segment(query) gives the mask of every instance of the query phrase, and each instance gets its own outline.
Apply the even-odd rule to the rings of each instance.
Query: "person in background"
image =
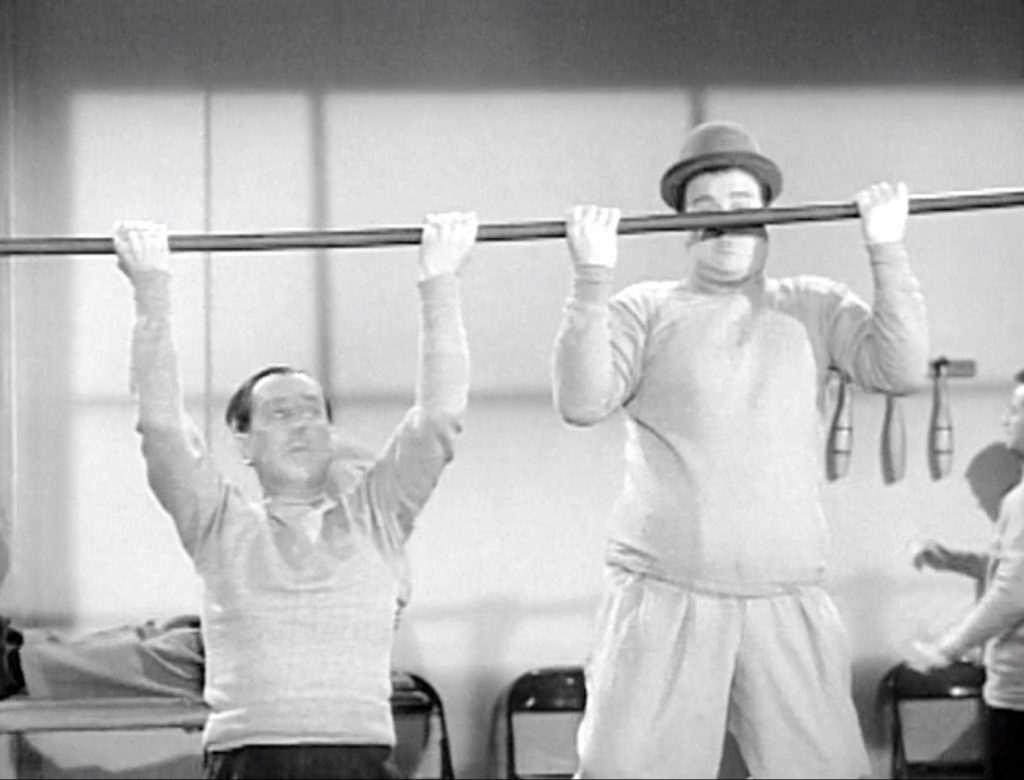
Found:
[[[644,281],[614,293],[619,209],[577,205],[566,218],[573,282],[553,348],[553,397],[561,418],[572,426],[591,426],[615,414],[626,426],[625,481],[612,513],[606,550],[606,585],[587,668],[587,706],[578,732],[579,778],[715,777],[726,730],[731,732],[753,777],[855,777],[871,771],[852,697],[851,652],[844,626],[824,583],[827,531],[823,509],[823,387],[831,367],[843,371],[863,390],[904,395],[923,386],[929,346],[925,304],[903,242],[910,201],[904,184],[877,183],[855,197],[874,286],[873,306],[838,282],[820,277],[771,278],[766,272],[770,242],[765,226],[697,229],[686,235],[690,270],[675,281]],[[747,130],[735,122],[711,121],[688,133],[681,158],[663,176],[660,189],[667,204],[678,212],[715,214],[767,207],[780,193],[783,175]]]
[[[965,477],[979,507],[994,524],[998,521],[1002,501],[1008,492],[1020,482],[1024,471],[1024,462],[1003,440],[991,443],[980,450],[971,458],[965,471]],[[989,552],[984,550],[951,547],[934,538],[914,543],[912,550],[912,562],[915,568],[960,574],[975,581],[979,597],[983,594],[989,562]]]
[[[981,597],[963,617],[936,639],[914,641],[905,663],[924,674],[961,660],[971,652],[983,647],[985,722],[985,775],[992,780],[1024,777],[1024,484],[1020,483],[1021,465],[1024,460],[1024,370],[1016,375],[1004,424],[1006,449],[1017,462],[1015,469],[1003,470],[1018,477],[1002,498],[995,521],[991,545],[987,553],[952,549],[931,540],[922,544],[912,560],[916,567],[983,577],[984,587]]]
[[[333,456],[338,437],[332,423],[332,409],[320,383],[302,369],[276,365],[259,370],[241,384],[228,403],[225,416],[243,460],[254,469],[264,495],[252,501],[222,476],[195,425],[186,415],[171,326],[171,263],[166,228],[150,223],[120,223],[114,230],[119,267],[134,290],[136,318],[132,342],[132,383],[137,399],[139,431],[150,487],[170,518],[202,581],[201,627],[205,658],[204,699],[211,709],[203,735],[206,778],[285,778],[394,777],[390,666],[397,607],[407,580],[405,546],[415,522],[452,458],[466,408],[469,382],[469,356],[460,303],[460,277],[476,238],[477,220],[471,212],[427,216],[419,249],[421,338],[415,401],[378,457],[354,487],[342,487]]]
[[[183,614],[164,621],[148,620],[135,625],[124,625],[74,636],[61,632],[38,629],[21,630],[13,627],[9,618],[0,617],[0,635],[3,651],[0,661],[0,698],[20,696],[59,700],[103,698],[163,697],[203,702],[204,656],[199,616]]]

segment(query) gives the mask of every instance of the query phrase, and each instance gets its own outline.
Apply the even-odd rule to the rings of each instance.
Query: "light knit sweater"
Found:
[[[901,243],[869,247],[875,292],[873,309],[843,285],[815,276],[770,280],[761,272],[741,286],[727,287],[693,275],[683,281],[641,282],[612,296],[612,273],[604,267],[580,266],[555,344],[553,379],[555,402],[566,422],[589,426],[622,409],[626,425],[625,480],[611,517],[607,547],[607,563],[705,592],[738,595],[772,595],[823,580],[828,535],[820,499],[823,476],[823,386],[830,366],[846,371],[861,388],[900,394],[921,386],[927,368],[927,323],[923,298]]]
[[[151,489],[173,519],[183,547],[192,558],[203,585],[202,618],[207,665],[204,696],[212,711],[203,736],[206,749],[221,750],[249,744],[336,743],[394,745],[395,737],[389,700],[391,657],[396,607],[406,576],[405,542],[452,454],[468,395],[468,350],[462,322],[457,278],[448,274],[420,282],[421,338],[416,400],[373,465],[351,486],[348,475],[332,469],[324,500],[310,510],[321,517],[319,536],[307,535],[308,517],[285,521],[268,512],[269,503],[250,500],[222,477],[210,452],[185,413],[171,329],[171,310],[167,274],[149,273],[135,280],[137,320],[133,338],[133,379],[138,399],[138,426]]]

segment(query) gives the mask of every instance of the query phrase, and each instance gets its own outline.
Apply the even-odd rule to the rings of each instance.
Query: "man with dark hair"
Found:
[[[944,667],[980,648],[986,673],[983,694],[986,709],[985,776],[990,780],[1007,780],[1024,777],[1024,483],[1020,482],[1024,452],[1024,371],[1017,372],[1004,424],[1005,436],[1003,457],[1015,461],[991,476],[1002,489],[991,545],[987,552],[954,549],[930,540],[919,547],[913,558],[915,567],[954,572],[981,579],[983,586],[981,597],[966,614],[937,639],[915,642],[906,662],[921,673]],[[973,473],[972,488],[980,476],[978,469],[968,469],[969,480]],[[1007,484],[1016,475],[1016,483]]]
[[[338,437],[331,424],[328,401],[319,383],[305,372],[273,366],[242,384],[228,416],[241,457],[254,468],[264,496],[254,503],[225,479],[186,413],[171,330],[170,257],[166,228],[148,223],[120,223],[113,234],[119,266],[134,288],[136,316],[132,347],[132,376],[138,404],[138,424],[150,487],[170,517],[203,582],[201,617],[205,655],[205,700],[211,710],[203,735],[207,778],[394,777],[390,667],[396,612],[406,581],[405,542],[451,457],[467,403],[469,376],[468,347],[461,314],[459,278],[476,237],[476,215],[459,213],[427,216],[419,249],[421,324],[420,360],[415,402],[377,458],[351,487],[343,485],[334,456]]]
[[[308,373],[299,369],[284,365],[271,365],[258,371],[243,382],[236,390],[229,400],[225,412],[225,421],[228,427],[235,433],[248,433],[251,421],[254,387],[263,379],[268,376],[301,374],[309,377]],[[326,418],[328,422],[333,423],[333,411],[330,398],[325,395],[324,400]]]
[[[903,242],[908,206],[907,188],[883,183],[865,189],[855,196],[876,291],[873,308],[840,283],[820,277],[771,278],[767,275],[768,233],[764,226],[701,229],[688,233],[684,242],[692,265],[680,280],[641,282],[613,295],[618,209],[585,206],[574,207],[566,223],[574,282],[554,345],[554,398],[562,418],[572,425],[593,425],[620,411],[626,426],[626,477],[611,519],[606,553],[606,590],[587,671],[587,706],[579,733],[580,777],[713,777],[718,771],[724,732],[732,731],[750,773],[758,777],[855,777],[871,770],[852,699],[849,641],[824,581],[828,531],[820,500],[823,480],[823,387],[833,367],[867,390],[903,394],[922,385],[929,347],[924,303]],[[764,208],[781,192],[782,173],[744,128],[732,122],[707,122],[687,134],[681,158],[666,171],[660,184],[664,202],[678,211],[711,213]]]

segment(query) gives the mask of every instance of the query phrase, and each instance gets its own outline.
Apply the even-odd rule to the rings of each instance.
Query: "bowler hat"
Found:
[[[757,179],[764,189],[766,203],[770,203],[782,190],[782,174],[777,165],[762,154],[755,138],[738,123],[726,121],[710,121],[694,127],[685,138],[679,161],[672,165],[663,175],[660,186],[662,198],[672,208],[680,212],[684,210],[683,193],[687,182],[695,176],[706,171],[727,168],[737,168],[747,171]]]

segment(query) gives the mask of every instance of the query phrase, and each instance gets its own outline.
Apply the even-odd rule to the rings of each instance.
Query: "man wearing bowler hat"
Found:
[[[856,201],[874,285],[872,306],[838,282],[819,277],[770,278],[766,273],[769,239],[765,226],[693,230],[684,239],[690,266],[681,280],[645,281],[613,293],[618,209],[576,206],[566,222],[574,280],[554,346],[554,400],[563,419],[571,425],[590,426],[621,410],[626,424],[625,479],[611,516],[606,552],[606,586],[587,669],[587,708],[578,735],[580,777],[716,777],[725,729],[732,733],[753,777],[855,777],[871,771],[851,696],[851,653],[844,627],[823,582],[828,532],[821,505],[824,385],[830,368],[842,369],[864,390],[902,395],[921,387],[927,363],[928,339],[925,305],[902,242],[909,210],[906,186],[881,183],[857,193]],[[767,207],[782,191],[782,173],[745,128],[730,121],[701,123],[686,136],[681,157],[661,178],[661,196],[679,212],[716,212]]]

